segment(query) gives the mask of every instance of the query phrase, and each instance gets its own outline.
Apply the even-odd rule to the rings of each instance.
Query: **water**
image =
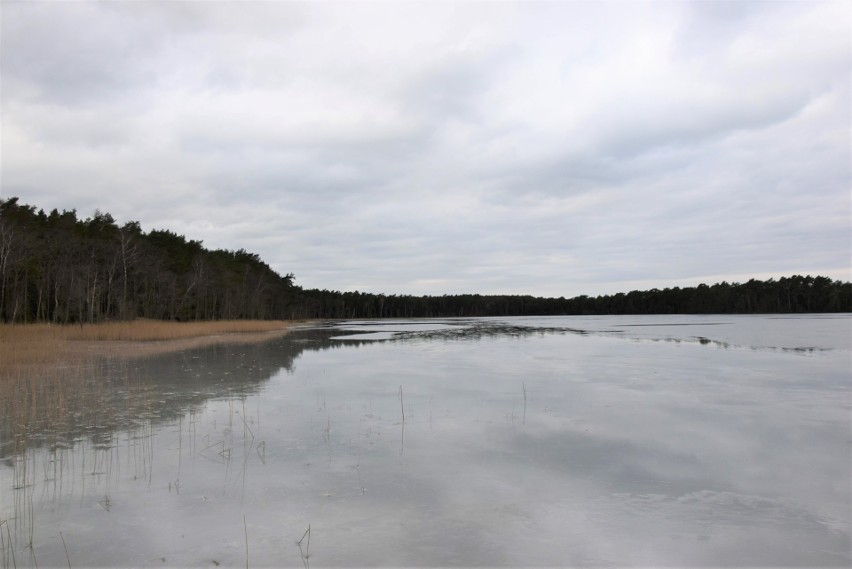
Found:
[[[99,566],[547,566],[849,566],[852,469],[850,315],[785,317],[755,316],[556,317],[335,322],[260,345],[217,346],[147,359],[103,362],[63,390],[25,430],[6,418],[0,421],[0,567]]]

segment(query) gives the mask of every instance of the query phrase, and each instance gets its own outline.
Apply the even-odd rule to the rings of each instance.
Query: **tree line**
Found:
[[[201,243],[167,230],[143,231],[137,221],[118,225],[110,214],[96,211],[93,216],[79,220],[75,210],[46,212],[12,198],[0,201],[0,321],[77,323],[139,318],[176,320],[345,318],[385,318],[619,314],[852,312],[852,284],[820,276],[794,276],[775,279],[635,291],[611,295],[547,298],[524,295],[482,295],[474,294],[431,296],[391,295],[301,288],[294,283],[294,274],[279,275],[257,256],[244,250],[207,250]]]
[[[524,295],[480,295],[476,294],[432,296],[389,295],[321,290],[301,291],[298,306],[305,317],[322,318],[352,318],[471,317],[496,316],[662,314],[795,313],[852,312],[852,283],[833,280],[827,277],[794,275],[765,281],[752,279],[744,283],[727,283],[635,291],[611,295],[547,298]]]
[[[119,226],[110,214],[96,211],[92,217],[79,220],[75,210],[46,213],[12,198],[0,201],[0,321],[77,323],[142,317],[169,320],[254,319],[288,318],[294,297],[293,274],[280,276],[256,255],[245,251],[206,250],[201,243],[167,230],[143,231],[137,221]]]

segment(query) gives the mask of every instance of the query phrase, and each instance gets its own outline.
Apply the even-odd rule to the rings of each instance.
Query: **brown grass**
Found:
[[[81,357],[96,355],[126,356],[131,357],[157,354],[222,342],[244,342],[261,341],[287,332],[295,323],[284,321],[220,321],[183,323],[148,320],[137,320],[129,322],[115,322],[77,326],[67,326],[47,324],[0,324],[0,379],[41,371],[50,366],[79,363]]]
[[[112,398],[112,381],[106,381],[104,362],[111,362],[109,367],[127,366],[129,359],[183,350],[219,343],[247,343],[267,340],[284,334],[297,323],[280,321],[225,321],[184,323],[138,320],[131,322],[122,322],[77,326],[65,326],[45,324],[19,325],[0,324],[0,448],[4,454],[9,452],[8,444],[17,453],[24,452],[32,443],[39,444],[49,439],[56,443],[81,424],[110,425],[117,408]],[[122,404],[131,415],[138,415],[131,408],[146,408],[152,404],[145,392],[138,396],[131,393]]]

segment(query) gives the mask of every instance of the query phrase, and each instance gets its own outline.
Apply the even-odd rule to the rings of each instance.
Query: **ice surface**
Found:
[[[24,432],[0,418],[0,530],[5,536],[0,557],[19,566],[86,566],[245,566],[247,534],[249,566],[473,566],[787,566],[850,566],[850,526],[852,476],[850,315],[792,317],[750,316],[570,317],[339,322],[255,346],[221,346],[135,361],[127,365],[105,365],[89,386],[88,411],[69,408],[61,421],[50,419],[50,408]],[[311,525],[309,558],[296,545]]]

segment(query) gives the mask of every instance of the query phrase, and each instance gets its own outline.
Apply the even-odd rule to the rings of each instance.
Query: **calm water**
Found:
[[[142,360],[101,362],[84,377],[37,395],[48,402],[21,419],[0,418],[0,567],[55,566],[373,566],[613,566],[849,566],[852,469],[851,315],[783,317],[747,316],[585,317],[334,322],[259,345],[213,347]]]

